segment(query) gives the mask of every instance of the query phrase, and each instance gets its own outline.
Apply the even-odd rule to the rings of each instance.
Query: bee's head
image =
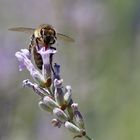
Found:
[[[49,43],[50,45],[55,43],[56,41],[56,33],[54,29],[50,26],[48,26],[43,28],[40,30],[40,32],[41,36],[44,42],[44,44],[48,45]]]

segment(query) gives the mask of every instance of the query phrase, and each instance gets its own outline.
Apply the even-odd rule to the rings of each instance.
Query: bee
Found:
[[[37,29],[33,28],[20,27],[10,28],[9,30],[13,31],[29,33],[33,35],[31,35],[31,39],[28,49],[29,47],[29,51],[30,53],[32,52],[36,66],[38,67],[38,69],[42,70],[43,61],[41,56],[38,52],[37,50],[42,47],[45,47],[45,49],[50,48],[57,49],[51,46],[54,44],[55,44],[57,39],[61,39],[65,41],[74,42],[74,39],[66,35],[59,33],[56,32],[56,31],[51,25],[47,24],[41,24],[41,25],[36,28]],[[52,55],[50,55],[50,64],[52,68]]]

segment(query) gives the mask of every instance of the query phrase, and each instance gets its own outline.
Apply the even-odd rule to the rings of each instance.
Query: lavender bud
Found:
[[[57,103],[52,99],[48,96],[45,96],[43,99],[43,103],[47,106],[53,110],[55,107],[59,107]]]
[[[54,86],[57,88],[62,88],[63,79],[57,80],[59,79],[54,79]]]
[[[59,81],[60,77],[60,64],[59,66],[56,62],[54,65],[54,79],[58,79]]]
[[[54,65],[54,71],[58,76],[60,73],[60,65],[56,63]]]
[[[31,80],[27,79],[25,79],[27,80],[23,80],[22,85],[22,87],[29,87],[34,85],[29,81]]]
[[[38,104],[41,109],[46,111],[51,112],[53,111],[50,107],[45,104],[44,103],[43,101],[39,101],[39,103]]]
[[[42,97],[47,96],[45,95],[50,95],[49,91],[46,89],[41,88],[40,86],[35,83],[34,84],[29,81],[29,79],[25,79],[27,80],[23,80],[23,82],[22,86],[25,87],[29,87],[33,89],[35,93]]]
[[[64,125],[70,132],[80,134],[81,132],[81,130],[75,125],[70,122],[66,121]]]
[[[62,79],[60,80],[55,79],[54,81],[55,93],[54,92],[55,101],[61,106],[65,105],[64,104],[64,94],[62,88],[62,84],[63,80]]]
[[[52,119],[52,121],[51,122],[54,127],[56,127],[60,128],[62,124],[62,122],[57,119]]]
[[[66,92],[64,96],[65,103],[67,106],[70,102],[72,98],[71,86],[66,86]]]
[[[84,124],[83,118],[79,110],[78,109],[78,104],[77,103],[73,103],[71,106],[73,110],[74,114],[74,117],[76,121],[76,124],[80,127],[78,128],[85,129]]]
[[[51,65],[49,64],[44,65],[43,63],[42,68],[42,74],[45,79],[47,79],[51,77]]]
[[[58,119],[62,122],[64,122],[68,120],[68,118],[64,111],[63,111],[59,108],[54,108],[53,111],[53,113],[57,118]]]
[[[46,87],[46,84],[45,86],[46,82],[46,81],[43,76],[39,71],[35,70],[34,69],[31,73],[32,76],[35,81],[42,87]]]
[[[71,106],[71,105],[73,102],[73,100],[71,99],[69,104],[67,106],[67,111],[69,116],[69,120],[73,120],[74,114],[73,110]]]

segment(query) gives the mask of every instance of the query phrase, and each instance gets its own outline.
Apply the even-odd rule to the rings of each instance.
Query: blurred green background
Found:
[[[0,140],[66,140],[64,139],[71,140],[73,135],[63,128],[59,129],[52,127],[50,122],[53,116],[39,109],[38,104],[39,98],[29,89],[22,89],[22,80],[30,78],[29,74],[26,70],[23,72],[18,72],[18,63],[14,55],[16,51],[26,47],[30,41],[29,36],[23,33],[9,32],[8,28],[17,26],[34,27],[38,26],[39,24],[46,23],[52,24],[59,32],[69,35],[75,38],[76,42],[72,44],[59,42],[58,48],[58,52],[55,58],[55,62],[61,63],[61,74],[65,85],[70,84],[73,90],[73,99],[79,104],[79,108],[84,116],[86,127],[88,134],[98,140],[136,140],[140,139],[140,53],[140,0],[64,0],[30,0],[26,1],[20,0],[1,0],[0,3]]]

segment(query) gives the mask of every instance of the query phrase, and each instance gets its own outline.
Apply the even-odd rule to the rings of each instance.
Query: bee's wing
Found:
[[[59,33],[57,33],[57,37],[59,41],[59,39],[62,40],[70,42],[72,42],[76,41],[72,38],[66,35]]]
[[[30,33],[30,34],[34,33],[34,30],[36,29],[32,28],[20,27],[16,27],[14,28],[10,28],[7,30],[20,32]]]

